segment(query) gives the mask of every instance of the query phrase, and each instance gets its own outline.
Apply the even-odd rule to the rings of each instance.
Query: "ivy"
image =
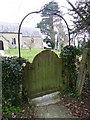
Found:
[[[22,70],[23,70],[22,66],[23,62],[24,62],[26,61],[22,58],[14,57],[8,58],[10,57],[3,57],[2,60],[2,105],[3,111],[7,111],[5,110],[8,109],[12,110],[11,109],[9,105],[9,108],[8,108],[7,104],[9,103],[11,103],[9,104],[13,106],[18,106],[22,105],[23,99],[22,99],[24,97],[26,97],[26,99],[28,98],[24,95],[24,91],[23,90],[23,94],[22,98],[20,96],[20,87],[22,84],[22,77],[23,73]]]
[[[67,46],[65,47],[61,50],[61,54],[60,55],[62,59],[62,67],[63,65],[62,69],[62,73],[63,83],[65,87],[65,89],[69,89],[70,91],[74,91],[76,87],[76,85],[77,75],[75,61],[76,63],[76,55],[79,55],[80,52],[79,51],[76,47],[72,46]]]

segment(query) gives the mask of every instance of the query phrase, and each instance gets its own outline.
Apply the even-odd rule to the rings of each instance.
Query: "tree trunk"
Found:
[[[55,34],[53,22],[53,16],[51,16],[52,21],[51,19],[52,23],[51,21],[50,32],[51,41],[55,41]]]

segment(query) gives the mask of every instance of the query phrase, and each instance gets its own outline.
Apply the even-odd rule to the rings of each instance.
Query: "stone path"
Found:
[[[37,110],[36,117],[41,118],[67,118],[65,119],[69,118],[67,119],[71,118],[75,118],[75,117],[71,115],[67,108],[61,104],[60,103],[60,99],[59,92],[56,92],[45,96],[36,98],[32,100],[36,105],[37,106]]]

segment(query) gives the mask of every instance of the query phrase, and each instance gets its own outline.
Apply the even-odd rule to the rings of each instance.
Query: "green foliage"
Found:
[[[73,46],[67,46],[69,45],[65,46],[62,50],[60,55],[64,57],[65,55],[65,57],[67,56],[71,57],[70,56],[74,58],[77,57],[75,56],[80,54],[80,53],[79,49]]]
[[[63,49],[64,45],[62,42],[61,47],[61,51]]]
[[[3,94],[3,98],[5,98],[5,100],[11,99],[16,102],[18,103],[19,102],[18,99],[18,95],[20,88],[21,83],[22,85],[22,62],[16,57],[9,58],[5,57],[4,59],[3,57],[2,64],[2,74],[3,72],[2,77],[2,88],[3,92],[2,90]]]
[[[82,101],[82,99],[81,95],[78,95],[76,90],[73,90],[67,89],[63,91],[63,94],[65,94],[69,97],[76,98],[80,101]]]
[[[3,112],[7,114],[9,116],[13,115],[12,114],[12,113],[17,114],[18,112],[22,112],[22,108],[19,106],[14,106],[13,107],[12,102],[8,101],[6,103],[5,101],[3,108]]]
[[[49,3],[44,5],[44,10],[42,12],[42,17],[46,17],[49,16],[49,15],[54,13],[54,12],[59,10],[59,7],[57,2],[52,1],[50,2]]]
[[[76,92],[74,91],[70,91],[72,90],[68,89],[64,92],[66,93],[68,97],[72,97],[76,98],[77,96]]]
[[[78,100],[81,101],[82,101],[82,97],[81,96],[77,96]]]
[[[53,14],[57,11],[59,10],[58,3],[53,1],[52,2],[48,2],[50,3],[44,5],[44,8],[42,12],[42,18],[41,22],[37,24],[37,28],[40,28],[41,34],[42,32],[45,36],[46,34],[48,38],[49,36],[50,40],[54,41],[55,40],[55,36],[56,32],[54,30],[54,24],[53,26],[54,20],[54,15],[51,14]]]
[[[29,62],[31,63],[36,55],[40,53],[40,52],[44,50],[45,49],[42,49],[38,48],[40,49],[35,48],[31,48],[31,52],[30,53],[30,49],[21,49],[21,54],[23,58],[28,59]],[[9,55],[12,56],[18,56],[18,49],[10,49],[10,53],[8,53],[8,50],[3,51],[6,52],[4,53]],[[61,53],[55,50],[52,50],[58,55]]]
[[[37,54],[43,50],[43,49],[38,48],[40,49],[32,48],[31,47],[31,51],[30,53],[30,49],[21,49],[21,52],[22,58],[28,59],[31,63],[32,62],[34,58]],[[18,49],[16,48],[14,49],[10,49],[10,52],[8,54],[8,50],[3,51],[6,52],[4,53],[10,55],[11,57],[14,56],[18,56]]]
[[[17,57],[10,57],[12,58],[7,57],[3,57],[2,60],[2,74],[3,72],[2,77],[2,106],[3,112],[10,113],[13,111],[17,111],[16,112],[18,111],[18,106],[22,106],[22,102],[24,102],[20,94],[21,91],[22,93],[21,89],[22,83],[22,63],[26,61],[25,60],[21,58],[20,59]],[[27,99],[27,95],[26,97],[23,90],[23,92],[24,96],[22,97]]]
[[[61,51],[62,65],[62,72],[63,80],[63,84],[65,84],[65,89],[69,89],[71,91],[75,91],[76,87],[77,74],[76,69],[75,60],[76,62],[76,55],[80,54],[79,53],[78,49],[75,47],[71,46],[68,46],[64,47]]]

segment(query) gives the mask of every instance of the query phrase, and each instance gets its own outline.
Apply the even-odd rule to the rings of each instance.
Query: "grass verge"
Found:
[[[46,49],[42,49],[38,48],[39,49],[35,48],[32,48],[30,52],[30,49],[21,49],[21,57],[27,59],[31,62],[33,61],[34,57],[42,51]],[[5,52],[4,50],[5,54],[12,56],[10,57],[15,56],[19,56],[19,53],[17,48],[15,49],[5,50]],[[59,57],[60,53],[60,52],[55,50],[51,50],[54,51]]]

